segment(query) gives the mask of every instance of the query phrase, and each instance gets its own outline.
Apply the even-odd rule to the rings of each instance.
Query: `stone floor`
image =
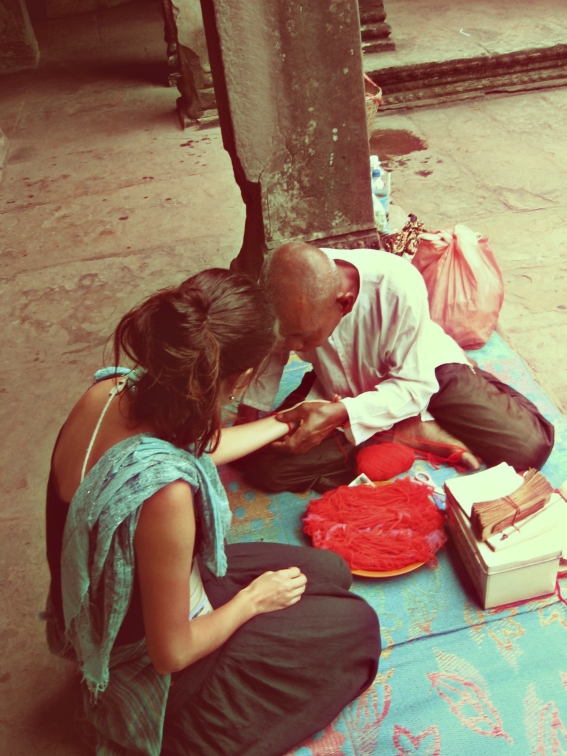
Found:
[[[523,92],[567,84],[567,7],[558,0],[519,0],[515,3],[459,0],[385,0],[387,19],[392,28],[391,39],[395,44],[395,51],[364,55],[364,70],[382,88],[384,99],[383,109],[395,109],[408,106],[426,106],[436,102],[473,98],[486,93]]]
[[[94,13],[48,21],[36,27],[42,57],[39,70],[0,79],[0,126],[10,141],[0,192],[0,307],[2,312],[0,457],[3,461],[0,545],[0,580],[3,610],[0,619],[0,752],[16,756],[78,756],[89,751],[79,741],[72,717],[77,701],[71,670],[46,651],[40,613],[48,584],[43,542],[43,496],[51,447],[64,416],[101,362],[105,340],[122,312],[145,295],[207,266],[226,265],[238,248],[245,216],[218,128],[180,132],[175,119],[176,92],[167,87],[162,22],[154,3],[142,2]],[[514,96],[486,98],[460,104],[378,115],[371,144],[392,170],[392,187],[397,204],[416,214],[432,230],[461,222],[490,237],[506,279],[506,298],[499,329],[563,410],[567,412],[563,346],[567,343],[567,265],[563,227],[567,190],[567,88]],[[462,4],[463,16],[455,23],[470,32],[475,4]],[[408,28],[415,22],[408,4],[400,2]],[[456,3],[439,0],[431,12]],[[501,9],[509,5],[502,0],[489,5]]]
[[[392,27],[391,39],[395,42],[396,50],[366,56],[365,67],[370,71],[374,66],[386,69],[391,67],[477,57],[481,55],[503,54],[567,43],[567,5],[559,0],[517,0],[510,2],[502,0],[389,0],[383,0],[387,16],[386,21]]]

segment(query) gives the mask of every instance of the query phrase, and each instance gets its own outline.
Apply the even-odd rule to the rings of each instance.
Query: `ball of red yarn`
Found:
[[[363,485],[353,487],[343,486],[326,493],[319,499],[310,500],[304,520],[304,531],[311,536],[315,547],[334,551],[342,556],[352,570],[379,571],[383,572],[395,570],[417,563],[436,563],[434,553],[447,541],[443,527],[444,516],[429,498],[430,488],[424,484],[415,483],[407,477],[379,487]]]
[[[386,481],[411,468],[415,459],[415,453],[413,449],[402,444],[392,442],[371,445],[363,448],[357,453],[357,474],[365,473],[373,481]]]

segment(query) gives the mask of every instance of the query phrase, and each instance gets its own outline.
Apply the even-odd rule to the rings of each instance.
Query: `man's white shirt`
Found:
[[[300,358],[312,364],[318,380],[308,399],[316,397],[329,399],[336,394],[340,396],[349,416],[347,436],[357,446],[377,432],[390,429],[396,422],[418,415],[424,420],[431,419],[427,409],[430,398],[439,388],[434,372],[438,366],[450,363],[469,364],[463,350],[430,318],[427,291],[422,277],[418,270],[406,260],[389,253],[373,250],[356,250],[350,251],[323,249],[333,260],[345,260],[357,268],[360,278],[359,293],[351,312],[344,316],[328,340],[316,349],[297,353]],[[248,389],[242,399],[245,404],[266,411],[271,410],[289,353],[283,352],[273,356],[268,366]]]

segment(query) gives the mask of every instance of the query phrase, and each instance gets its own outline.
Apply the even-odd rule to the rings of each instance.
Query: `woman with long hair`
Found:
[[[351,576],[343,560],[334,553],[272,543],[224,544],[231,516],[215,465],[229,462],[287,434],[288,426],[271,417],[243,426],[221,429],[221,408],[231,395],[241,393],[273,346],[275,320],[260,288],[246,277],[219,268],[201,272],[176,287],[157,292],[122,318],[114,334],[114,365],[126,357],[132,368],[108,368],[96,374],[94,384],[77,402],[61,430],[54,448],[47,494],[47,554],[52,578],[48,606],[48,639],[52,650],[79,663],[87,717],[97,730],[99,756],[126,754],[213,756],[279,756],[326,725],[373,681],[381,648],[376,614],[362,599],[349,592]]]

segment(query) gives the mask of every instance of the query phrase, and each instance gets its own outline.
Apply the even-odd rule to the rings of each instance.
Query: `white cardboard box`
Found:
[[[447,495],[448,525],[458,551],[481,602],[485,609],[552,594],[555,590],[556,581],[567,530],[567,503],[557,494],[552,494],[558,498],[553,507],[557,512],[557,526],[550,531],[518,544],[499,551],[494,551],[484,542],[477,540],[471,529],[469,519],[448,490]]]

